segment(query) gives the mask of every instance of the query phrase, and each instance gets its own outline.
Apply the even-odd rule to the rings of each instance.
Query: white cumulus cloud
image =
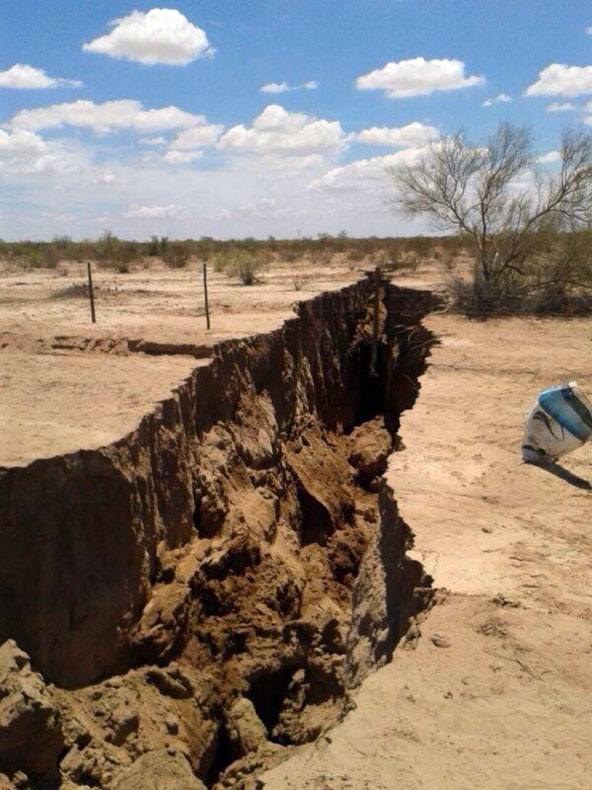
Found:
[[[314,90],[319,87],[319,82],[315,80],[311,80],[297,85],[290,85],[284,81],[279,83],[277,82],[272,82],[265,84],[260,87],[260,92],[267,93],[277,94],[299,90]]]
[[[143,205],[133,204],[124,214],[124,218],[137,218],[160,219],[179,216],[185,209],[175,204],[163,205]]]
[[[325,152],[336,152],[343,146],[345,135],[339,122],[321,119],[301,113],[288,111],[279,105],[268,105],[254,120],[251,127],[247,127],[242,124],[230,128],[220,139],[218,144],[221,148],[263,153],[280,152],[286,154]]]
[[[180,165],[187,164],[203,156],[203,151],[183,151],[172,149],[166,152],[163,158],[165,162],[175,165]]]
[[[564,64],[551,64],[539,72],[538,80],[528,87],[525,92],[526,96],[553,95],[572,97],[592,92],[592,66],[568,66]]]
[[[309,184],[309,190],[345,190],[374,188],[378,185],[385,185],[388,168],[395,168],[404,164],[413,165],[420,161],[426,152],[426,147],[405,149],[395,153],[382,156],[361,159],[342,166],[333,168],[320,177]]]
[[[187,127],[204,122],[203,116],[194,115],[172,106],[155,109],[144,109],[140,101],[130,100],[115,100],[98,104],[88,100],[79,100],[72,102],[50,105],[45,107],[20,110],[11,120],[12,126],[35,130],[62,127],[66,125],[92,128],[95,132],[104,133],[124,129],[132,129],[144,132]]]
[[[348,140],[375,145],[384,145],[396,147],[415,147],[424,145],[436,139],[439,135],[438,130],[434,127],[417,122],[413,122],[401,127],[371,127],[349,135]]]
[[[47,143],[39,135],[24,129],[17,129],[13,132],[7,132],[0,128],[0,171],[9,169],[11,170],[20,169],[21,165],[34,161],[46,152],[47,148]]]
[[[549,164],[561,161],[561,154],[558,150],[553,150],[548,152],[537,157],[536,162],[543,164]]]
[[[23,174],[42,173],[56,168],[59,158],[55,151],[51,150],[46,141],[33,132],[25,130],[15,130],[11,132],[0,129],[0,174],[4,173]]]
[[[102,54],[115,58],[121,58],[146,64],[185,65],[199,58],[213,53],[205,32],[193,24],[177,10],[164,8],[155,8],[147,12],[133,11],[128,16],[111,21],[111,32],[82,45],[84,51]]]
[[[8,132],[0,128],[0,173],[27,174],[68,173],[78,171],[87,164],[84,157],[77,151],[75,146],[67,145],[59,141],[48,142],[34,132],[23,129],[16,129]]]
[[[277,199],[273,198],[260,198],[259,200],[238,206],[234,213],[240,216],[265,218],[276,212]]]
[[[177,165],[187,164],[203,156],[202,148],[215,145],[224,129],[224,125],[207,123],[203,121],[178,133],[170,143],[164,157],[166,163]]]
[[[217,141],[225,126],[218,124],[209,124],[203,123],[190,128],[185,129],[177,134],[171,144],[171,148],[179,150],[191,150],[206,146],[214,145]]]
[[[482,105],[484,107],[489,107],[495,104],[502,103],[508,103],[512,102],[512,98],[507,94],[501,93],[490,99],[485,100]]]
[[[545,107],[545,111],[550,113],[554,113],[568,111],[573,111],[577,109],[577,106],[571,102],[553,102]]]
[[[31,154],[40,153],[44,151],[46,147],[45,141],[38,135],[30,131],[18,129],[12,132],[8,132],[0,129],[0,154],[4,155],[16,153],[16,154],[27,153]]]
[[[280,83],[274,82],[268,83],[261,86],[260,91],[264,93],[273,93],[277,94],[287,92],[292,90],[286,81]]]
[[[114,171],[110,169],[97,169],[92,177],[92,182],[96,184],[113,184],[117,179],[116,175]]]
[[[415,96],[428,95],[436,91],[449,91],[483,84],[485,80],[482,75],[465,76],[465,63],[455,59],[437,59],[427,60],[422,57],[412,59],[388,62],[385,66],[358,77],[356,81],[357,88],[363,90],[384,90],[388,98],[403,98]]]
[[[258,168],[261,175],[268,175],[275,180],[279,174],[286,175],[293,175],[306,170],[318,170],[326,167],[326,161],[323,155],[318,153],[306,154],[301,154],[286,156],[280,152],[267,154],[262,157],[258,160]]]
[[[139,143],[143,145],[160,147],[167,144],[167,139],[162,136],[157,136],[155,137],[143,137],[138,140]]]
[[[19,89],[47,89],[65,86],[78,87],[82,85],[82,81],[69,79],[49,77],[44,70],[29,65],[17,63],[10,68],[0,72],[0,87]]]

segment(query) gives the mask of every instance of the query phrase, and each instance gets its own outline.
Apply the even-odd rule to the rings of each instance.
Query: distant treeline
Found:
[[[50,242],[23,241],[15,242],[0,241],[0,258],[33,268],[40,267],[54,268],[61,261],[95,261],[120,267],[130,266],[142,259],[151,257],[160,258],[170,267],[179,268],[187,264],[190,257],[206,262],[222,257],[227,258],[235,253],[257,255],[289,263],[306,257],[317,263],[327,262],[337,253],[343,254],[354,263],[372,257],[379,263],[395,265],[404,260],[417,260],[432,256],[436,250],[452,255],[459,253],[465,244],[458,236],[434,237],[421,236],[411,237],[386,237],[350,238],[344,232],[338,235],[320,234],[315,238],[279,239],[270,236],[265,241],[252,238],[221,240],[204,236],[199,239],[172,240],[165,236],[153,236],[149,241],[141,242],[120,239],[107,230],[99,239],[73,240],[67,236],[56,237]]]
[[[493,287],[478,276],[479,249],[470,235],[350,238],[343,232],[337,235],[319,234],[316,238],[278,239],[269,236],[265,241],[252,238],[221,240],[203,236],[199,239],[173,240],[165,236],[154,236],[147,242],[123,240],[106,230],[97,240],[75,241],[64,235],[49,242],[0,242],[0,260],[23,269],[56,268],[62,262],[96,262],[99,267],[124,274],[150,265],[150,260],[163,261],[168,268],[181,269],[191,263],[207,262],[215,272],[238,278],[247,286],[260,281],[260,274],[274,264],[303,262],[321,267],[336,259],[352,269],[382,267],[386,272],[398,269],[413,270],[423,261],[436,259],[444,271],[453,308],[470,316],[531,313],[536,314],[589,315],[592,311],[592,229],[565,232],[551,228],[541,229],[521,239],[520,253],[497,279]],[[513,243],[511,234],[496,234],[495,243],[500,250]]]

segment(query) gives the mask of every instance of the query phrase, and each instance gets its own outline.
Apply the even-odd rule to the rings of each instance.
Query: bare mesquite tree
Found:
[[[390,169],[390,175],[395,187],[394,205],[408,215],[425,215],[435,227],[460,233],[469,242],[475,261],[474,286],[492,295],[513,283],[515,292],[520,292],[520,282],[544,284],[545,278],[592,286],[592,266],[589,253],[584,248],[590,241],[588,234],[578,235],[578,231],[592,227],[592,134],[568,128],[563,132],[558,161],[549,169],[538,164],[533,153],[532,136],[528,128],[502,123],[486,144],[481,146],[467,142],[462,132],[432,144],[418,163]],[[578,282],[578,277],[589,282]]]

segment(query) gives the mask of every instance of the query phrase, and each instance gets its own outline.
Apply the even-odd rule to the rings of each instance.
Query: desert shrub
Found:
[[[114,270],[120,273],[128,273],[132,270],[132,266],[138,262],[140,254],[140,247],[134,242],[123,241],[118,239],[113,238],[109,243],[100,261],[101,268]]]
[[[347,251],[346,255],[346,259],[354,263],[357,262],[361,262],[367,255],[367,254],[363,247],[359,246],[360,247],[353,247]]]
[[[387,271],[393,271],[397,269],[409,268],[410,264],[410,253],[404,254],[398,246],[390,245],[382,249],[378,249],[368,257],[369,263],[372,267],[379,267]]]
[[[229,249],[217,253],[212,257],[214,270],[218,273],[224,272],[230,269],[233,259],[233,250],[229,248]],[[235,250],[234,255],[238,254]]]
[[[492,290],[491,284],[479,277],[467,280],[457,276],[450,276],[448,287],[451,298],[451,308],[468,316],[486,316],[496,312],[510,311],[509,304],[502,305],[498,294]]]
[[[405,250],[410,256],[414,256],[419,260],[430,257],[433,253],[435,244],[435,240],[429,237],[418,236],[406,240],[405,246]]]
[[[301,273],[299,274],[295,274],[292,280],[293,289],[296,291],[301,291],[303,287],[309,283],[311,279],[310,275],[305,274]]]
[[[81,241],[73,242],[69,250],[68,259],[73,261],[84,262],[84,261],[96,259],[95,242],[89,239],[84,239]]]
[[[402,267],[415,273],[419,265],[422,260],[425,260],[425,256],[420,254],[415,251],[411,251],[406,253],[404,258],[401,263]]]
[[[390,245],[389,247],[382,251],[383,261],[384,259],[384,264],[393,268],[397,268],[400,267],[402,260],[402,252],[399,246]]]
[[[162,255],[164,263],[167,267],[177,269],[184,268],[188,263],[190,255],[189,250],[183,243],[179,242],[167,243]]]
[[[471,282],[457,277],[450,278],[450,291],[454,308],[468,315],[489,315],[496,314],[579,315],[592,312],[592,248],[590,244],[590,231],[564,233],[548,230],[534,234],[524,242],[524,253],[514,266],[507,268],[493,280],[484,278],[477,263],[474,267]]]
[[[252,285],[260,281],[260,275],[263,269],[267,267],[269,263],[270,256],[264,252],[259,253],[248,249],[237,249],[232,255],[232,259],[226,269],[227,273],[238,277],[244,285]]]
[[[321,245],[316,247],[312,247],[309,253],[312,262],[316,265],[326,265],[331,262],[333,255],[333,251],[329,245],[325,245]]]
[[[51,245],[45,245],[40,252],[41,266],[46,268],[55,269],[59,262],[61,257],[59,249]]]
[[[115,235],[108,229],[103,232],[101,237],[94,243],[94,257],[98,260],[108,261],[114,258],[119,241]]]
[[[244,285],[252,285],[260,281],[259,274],[263,266],[262,261],[254,256],[247,257],[241,257],[235,264],[235,270],[236,274]]]
[[[51,245],[57,249],[61,253],[62,257],[68,257],[71,250],[75,245],[70,236],[66,235],[56,236],[52,239]]]
[[[44,268],[55,269],[57,266],[61,257],[58,250],[50,244],[38,244],[31,247],[28,252],[23,258],[23,263],[26,268]]]
[[[160,249],[159,240],[157,236],[153,235],[150,241],[147,246],[146,254],[150,257],[158,257],[160,253]]]
[[[42,266],[40,252],[38,248],[33,248],[25,255],[21,258],[17,259],[21,265],[22,265],[26,268],[39,268]]]
[[[507,291],[501,291],[492,288],[491,284],[484,280],[471,282],[458,277],[452,277],[449,283],[452,309],[463,313],[469,317],[484,317],[496,315],[561,315],[565,316],[588,315],[592,312],[592,293],[584,291],[570,290],[562,283],[556,282],[539,289],[535,288],[528,293]]]
[[[281,260],[289,263],[294,262],[301,257],[301,252],[297,249],[292,248],[288,248],[281,251],[280,258]]]
[[[206,262],[214,258],[216,254],[220,251],[220,246],[222,243],[217,241],[211,237],[203,236],[200,239],[192,243],[192,253],[200,260]]]
[[[553,283],[532,294],[530,301],[530,311],[541,316],[553,314],[559,314],[568,316],[587,315],[592,314],[592,292],[580,291],[569,291],[562,283]]]
[[[446,273],[452,274],[459,254],[452,249],[444,247],[441,248],[438,248],[434,251],[433,256]]]

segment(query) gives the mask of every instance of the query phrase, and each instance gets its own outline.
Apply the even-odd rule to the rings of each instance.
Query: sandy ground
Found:
[[[592,445],[565,458],[563,477],[519,462],[522,421],[530,402],[542,387],[573,377],[592,394],[592,321],[508,319],[477,323],[450,315],[433,315],[425,322],[443,341],[435,350],[416,407],[403,417],[402,432],[407,450],[392,457],[388,474],[404,517],[416,533],[415,554],[424,562],[440,591],[437,604],[395,654],[392,663],[369,678],[355,696],[357,708],[323,738],[263,777],[267,790],[385,790],[479,790],[590,790],[592,786],[592,490]],[[221,339],[269,330],[291,314],[291,303],[356,279],[360,273],[340,266],[303,271],[310,279],[296,292],[293,278],[302,268],[284,265],[267,274],[265,284],[245,288],[219,274],[211,278],[213,329],[205,331],[198,267],[177,271],[159,269],[122,275],[98,271],[97,326],[90,324],[87,301],[55,293],[83,279],[84,270],[0,274],[0,466],[105,443],[125,432],[198,363],[194,357],[73,351],[52,346],[56,337],[113,342],[122,337],[208,346]],[[435,281],[433,269],[395,282],[428,286]]]
[[[36,459],[109,444],[134,428],[140,419],[184,379],[197,364],[195,356],[181,354],[156,356],[121,351],[122,338],[172,346],[194,346],[204,365],[211,347],[219,341],[270,331],[293,314],[293,304],[323,291],[339,288],[362,277],[363,263],[355,269],[337,259],[331,266],[314,265],[307,261],[293,264],[274,263],[263,275],[260,283],[248,287],[209,266],[209,296],[212,328],[207,331],[204,307],[202,264],[194,261],[181,270],[168,269],[157,261],[126,274],[94,267],[97,323],[91,323],[89,302],[79,287],[86,282],[86,265],[61,262],[56,270],[20,270],[0,265],[0,466],[24,465]]]
[[[357,708],[326,737],[263,777],[266,790],[302,789],[367,790],[476,790],[589,790],[592,786],[592,489],[592,446],[564,458],[565,477],[519,462],[522,420],[532,398],[546,385],[575,377],[586,392],[592,392],[592,321],[580,320],[498,320],[480,323],[440,314],[425,322],[443,341],[433,354],[417,405],[403,417],[402,432],[406,450],[392,457],[388,474],[404,517],[416,533],[415,555],[423,561],[441,591],[438,603],[419,625],[421,635],[396,649],[392,663],[368,679],[356,695]]]

